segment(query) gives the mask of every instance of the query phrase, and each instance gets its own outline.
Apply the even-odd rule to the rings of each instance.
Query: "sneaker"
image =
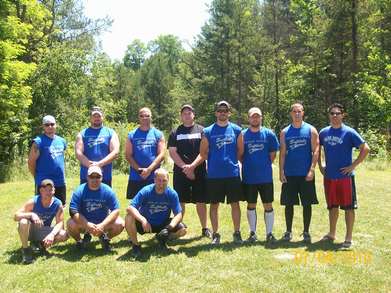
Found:
[[[208,228],[203,228],[202,230],[202,234],[200,234],[204,237],[209,238],[211,239],[212,237],[212,233],[210,229]]]
[[[211,244],[216,245],[220,244],[220,239],[221,237],[219,233],[215,232],[212,235],[212,239]]]
[[[110,240],[107,234],[108,233],[104,233],[100,236],[99,237],[103,250],[107,253],[112,251],[110,243]]]
[[[233,242],[237,244],[242,244],[243,242],[240,231],[235,231],[233,234]]]
[[[266,242],[270,244],[276,243],[277,241],[277,240],[273,234],[271,233],[269,233],[266,237]]]
[[[158,241],[160,248],[164,250],[168,249],[166,243],[168,240],[169,236],[169,232],[167,228],[165,228],[160,231],[160,232],[156,234],[156,238]]]
[[[341,247],[345,249],[347,249],[351,248],[352,244],[352,241],[346,241],[346,240],[342,243]]]
[[[30,246],[32,253],[36,254],[40,253],[40,243],[37,241],[30,241]]]
[[[141,245],[134,245],[133,243],[132,248],[132,256],[135,258],[139,258],[141,255],[142,254]]]
[[[83,239],[83,244],[85,244],[85,245],[90,243],[92,238],[91,234],[87,233],[85,233]]]
[[[246,242],[251,243],[253,243],[257,241],[257,237],[255,232],[253,231],[251,231],[249,236],[246,241]]]
[[[303,242],[306,243],[311,243],[311,237],[309,233],[310,232],[303,232],[302,234],[303,238]]]
[[[83,240],[78,240],[76,243],[76,249],[80,251],[84,251],[85,249],[85,242],[84,244]]]
[[[292,238],[292,232],[287,232],[289,231],[285,232],[283,236],[282,235],[282,240],[285,241],[290,241]]]
[[[31,247],[26,247],[28,248],[22,248],[22,262],[25,264],[29,264],[33,263],[34,260],[32,255],[32,251]]]

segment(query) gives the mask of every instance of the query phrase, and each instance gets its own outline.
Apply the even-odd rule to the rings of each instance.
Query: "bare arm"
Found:
[[[177,214],[176,214],[172,219],[170,223],[167,228],[169,229],[167,230],[172,230],[174,228],[181,222],[182,218],[183,217],[181,212]]]
[[[354,170],[367,156],[370,150],[370,149],[367,143],[362,143],[359,148],[360,152],[358,156],[354,162],[349,166],[342,168],[341,169],[342,174],[347,175],[347,174],[351,174]]]
[[[180,168],[187,164],[182,160],[182,159],[177,152],[177,148],[175,147],[169,147],[169,154],[172,159],[176,165]]]
[[[133,206],[129,206],[127,209],[127,213],[133,216],[137,221],[141,223],[143,228],[146,233],[152,232],[152,228],[151,226],[145,217],[141,215],[139,211],[134,207]]]
[[[92,163],[84,154],[84,147],[83,140],[80,132],[77,136],[75,146],[75,153],[76,157],[80,162],[81,165],[88,168]]]
[[[206,137],[204,135],[201,140],[200,147],[200,153],[197,157],[189,166],[191,168],[194,170],[194,169],[205,161],[208,157],[209,147],[209,143]]]
[[[33,211],[34,203],[33,199],[30,199],[24,204],[22,208],[18,209],[14,216],[14,220],[18,222],[22,219],[34,220],[33,219],[33,215],[37,216],[36,214],[31,211]]]
[[[319,155],[319,136],[317,131],[313,126],[311,129],[311,145],[312,157],[310,169],[307,174],[305,179],[307,180],[305,181],[312,181],[314,177],[315,173],[315,168],[318,161]]]
[[[237,159],[241,162],[242,162],[244,151],[244,140],[243,135],[244,134],[240,133],[237,140]]]
[[[40,153],[39,149],[36,143],[34,142],[33,142],[29,153],[28,160],[28,167],[31,174],[35,177],[36,167],[36,162],[39,157]]]
[[[119,209],[116,209],[111,212],[110,213],[101,223],[97,224],[97,225],[101,231],[104,231],[105,227],[115,222],[119,215]]]
[[[137,162],[134,160],[133,155],[133,146],[132,142],[128,139],[126,140],[125,149],[125,157],[128,162],[133,169],[137,170],[140,168]]]
[[[56,224],[53,228],[53,229],[43,240],[43,245],[46,247],[50,247],[54,242],[55,236],[63,229],[64,223],[64,215],[63,208],[61,205],[56,214]]]
[[[322,175],[324,176],[325,174],[325,167],[327,166],[323,165],[322,160],[322,146],[319,146],[319,150],[318,163],[319,169]]]
[[[279,162],[279,168],[280,180],[282,183],[286,183],[287,181],[285,176],[284,169],[286,153],[285,133],[283,130],[280,134],[280,143]]]
[[[276,157],[276,153],[278,152],[274,151],[272,152],[269,153],[269,154],[271,162],[272,163],[273,163]]]
[[[115,159],[117,158],[119,153],[120,145],[119,139],[117,134],[113,131],[112,137],[111,138],[109,147],[110,153],[104,158],[100,160],[97,164],[100,167],[102,167],[109,164]]]

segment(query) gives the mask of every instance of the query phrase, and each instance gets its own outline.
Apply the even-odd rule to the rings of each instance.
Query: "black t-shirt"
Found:
[[[185,127],[184,125],[180,125],[177,129],[172,131],[169,137],[168,142],[168,147],[176,147],[177,153],[186,164],[190,164],[195,160],[199,153],[202,133],[204,127],[198,124],[194,124],[193,126],[189,127]],[[206,165],[204,161],[201,165],[196,168],[195,173],[197,174],[202,173],[206,173]],[[180,168],[176,165],[174,165],[174,171],[178,172],[182,172]]]

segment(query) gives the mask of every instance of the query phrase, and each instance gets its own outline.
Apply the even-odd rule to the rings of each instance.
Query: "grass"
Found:
[[[314,207],[311,231],[314,244],[305,245],[299,241],[302,228],[301,208],[296,208],[293,231],[294,237],[292,243],[279,243],[272,247],[265,246],[262,209],[258,205],[258,233],[260,240],[253,245],[232,245],[232,226],[229,207],[223,204],[220,209],[220,216],[222,243],[219,247],[211,247],[207,239],[199,237],[200,229],[194,206],[187,206],[185,221],[189,228],[186,237],[170,244],[171,253],[160,253],[152,234],[141,237],[144,255],[139,261],[132,260],[126,232],[113,240],[114,254],[104,255],[97,241],[93,242],[90,248],[84,255],[76,252],[73,239],[50,249],[50,257],[38,257],[34,264],[27,266],[20,264],[21,260],[20,245],[13,216],[14,212],[32,195],[33,185],[31,178],[22,178],[18,181],[0,185],[0,205],[3,210],[0,215],[0,271],[2,292],[86,292],[186,292],[197,291],[210,292],[223,291],[227,292],[300,291],[308,292],[345,291],[389,291],[391,287],[391,249],[389,240],[391,236],[391,222],[388,215],[391,210],[390,191],[391,170],[377,171],[361,165],[356,176],[359,204],[354,232],[354,246],[352,250],[342,251],[338,248],[338,243],[342,243],[345,230],[342,213],[338,226],[337,244],[321,244],[316,242],[328,231],[328,221],[321,180],[321,176],[317,173],[317,188],[320,204]],[[275,180],[275,235],[279,238],[285,230],[283,210],[279,204],[280,184]],[[115,189],[121,202],[121,215],[124,216],[127,203],[125,196],[127,177],[123,175],[116,175],[113,181]],[[247,238],[248,228],[244,203],[242,206],[242,235]],[[68,178],[68,202],[72,191],[77,186],[78,178]]]

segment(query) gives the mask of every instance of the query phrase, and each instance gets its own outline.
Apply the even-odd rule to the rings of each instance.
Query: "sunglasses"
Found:
[[[46,124],[43,125],[47,127],[52,126],[52,128],[55,124],[56,123],[48,123]]]
[[[342,115],[342,112],[330,112],[329,114],[332,116],[337,116]]]
[[[95,175],[90,175],[89,178],[92,179],[101,179],[102,177],[103,176]]]
[[[222,113],[227,113],[230,111],[227,109],[219,109],[215,112]]]

